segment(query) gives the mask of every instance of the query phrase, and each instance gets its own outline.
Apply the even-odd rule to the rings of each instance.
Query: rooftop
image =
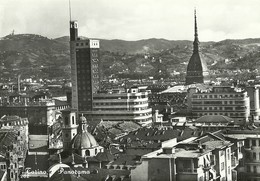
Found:
[[[17,135],[16,132],[12,131],[8,130],[10,131],[5,131],[1,130],[0,135],[0,154],[4,156],[6,155],[6,151],[8,147],[12,146],[13,144],[16,140]]]
[[[221,115],[207,115],[203,116],[194,121],[196,123],[223,123],[221,124],[225,123],[229,123],[233,122],[233,119],[229,117]]]
[[[187,86],[179,85],[177,86],[175,86],[167,89],[161,92],[162,94],[165,93],[170,93],[183,92],[187,92],[188,87]]]

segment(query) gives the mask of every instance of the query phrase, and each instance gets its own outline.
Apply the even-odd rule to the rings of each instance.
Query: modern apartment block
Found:
[[[235,124],[242,125],[249,121],[250,113],[250,99],[246,91],[237,88],[229,87],[213,87],[212,89],[204,92],[197,90],[193,87],[193,92],[189,90],[188,102],[188,106],[193,118],[198,118],[205,115],[221,115],[230,117],[234,119]]]
[[[112,90],[108,92],[95,94],[93,96],[93,106],[92,111],[79,111],[79,114],[84,114],[87,119],[101,119],[104,121],[132,121],[137,122],[143,124],[152,123],[152,109],[148,107],[148,92],[146,91],[146,87],[133,87],[124,91],[120,90]]]

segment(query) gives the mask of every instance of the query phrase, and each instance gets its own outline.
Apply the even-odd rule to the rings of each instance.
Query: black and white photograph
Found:
[[[260,35],[260,0],[63,0],[0,0],[0,181],[260,181]]]

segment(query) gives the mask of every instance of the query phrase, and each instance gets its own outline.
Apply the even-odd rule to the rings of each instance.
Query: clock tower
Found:
[[[99,49],[100,47],[99,40],[90,39],[86,38],[82,38],[78,37],[77,29],[79,25],[74,21],[70,21],[70,47],[71,63],[72,85],[72,108],[77,110],[79,112],[88,111],[92,111],[93,105],[93,94],[97,93],[100,88],[100,84],[99,53]]]

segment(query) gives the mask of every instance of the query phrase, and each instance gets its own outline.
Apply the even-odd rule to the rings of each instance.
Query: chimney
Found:
[[[159,113],[159,110],[155,110],[154,116],[153,119],[154,122],[158,122],[159,121],[158,117]]]
[[[21,88],[20,85],[20,79],[21,75],[19,73],[17,80],[18,91],[19,93]]]
[[[166,154],[171,154],[175,153],[175,148],[173,147],[164,147],[163,149],[163,153]]]

